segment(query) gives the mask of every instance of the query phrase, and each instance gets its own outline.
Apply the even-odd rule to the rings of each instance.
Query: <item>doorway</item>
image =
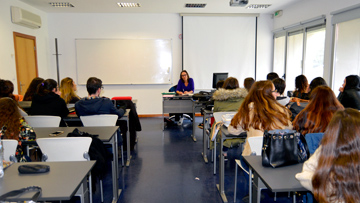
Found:
[[[27,89],[33,78],[37,77],[38,75],[36,45],[36,37],[15,32],[13,32],[14,42],[15,55],[16,65],[17,80],[18,90],[18,94],[24,95]]]

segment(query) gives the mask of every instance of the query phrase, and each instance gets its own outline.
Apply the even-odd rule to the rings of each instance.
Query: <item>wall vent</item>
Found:
[[[186,6],[184,7],[189,8],[203,8],[207,5],[205,4],[197,4],[189,3],[184,5]]]

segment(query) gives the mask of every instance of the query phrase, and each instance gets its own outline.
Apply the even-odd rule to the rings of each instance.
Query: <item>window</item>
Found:
[[[354,74],[359,76],[360,70],[360,18],[336,24],[335,31],[335,43],[333,68],[334,67],[332,88],[337,96],[339,92],[338,90],[341,86],[346,76]]]
[[[280,77],[285,74],[286,87],[286,91],[291,91],[295,89],[295,78],[299,75],[304,74],[310,83],[313,78],[323,76],[324,66],[325,29],[325,16],[319,16],[319,17],[282,28],[278,31],[274,31],[274,58],[273,71],[278,73]]]

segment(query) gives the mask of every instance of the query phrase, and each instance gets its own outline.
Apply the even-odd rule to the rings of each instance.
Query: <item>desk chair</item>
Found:
[[[247,140],[249,143],[252,154],[250,155],[261,156],[262,152],[263,137],[251,137],[247,138]],[[243,171],[249,175],[249,171],[245,169],[240,160],[236,159],[235,162],[236,162],[235,169],[235,177],[234,196],[234,202],[236,202],[237,186],[237,179],[238,167],[240,167]],[[259,179],[259,182],[257,186],[258,194],[258,200],[260,203],[261,190],[265,189],[267,188],[263,182]],[[249,182],[250,187],[251,187],[251,183]],[[249,180],[250,182],[250,177]]]
[[[59,127],[61,119],[61,117],[57,116],[26,116],[24,117],[27,123],[32,127]]]
[[[43,153],[43,161],[53,162],[58,161],[89,161],[90,159],[88,153],[92,139],[89,137],[57,137],[55,138],[38,138],[36,141],[38,145]],[[88,191],[81,185],[76,194],[76,196],[79,196],[82,203],[87,202],[85,195],[89,191],[90,202],[92,203],[92,194],[91,173],[89,179],[89,187]]]
[[[321,141],[324,134],[325,133],[309,133],[305,135],[305,139],[307,143],[310,154],[312,155],[316,150],[319,146]]]
[[[118,117],[117,115],[107,114],[104,114],[100,115],[82,116],[80,116],[80,118],[82,122],[85,127],[92,126],[115,126],[117,121]],[[123,145],[124,144],[120,143],[121,153],[122,166],[124,166],[123,146]],[[100,178],[101,200],[103,203],[103,186],[102,181]],[[120,135],[119,129],[118,131],[118,135]]]
[[[61,119],[61,117],[57,116],[25,116],[24,118],[27,123],[32,127],[34,128],[37,127],[59,127]],[[30,150],[36,149],[39,147],[35,146],[31,146],[27,145],[27,154],[30,158]]]
[[[18,145],[18,141],[13,139],[4,139],[0,140],[2,141],[4,153],[4,160],[7,161],[17,162],[17,160],[15,156],[16,150]]]

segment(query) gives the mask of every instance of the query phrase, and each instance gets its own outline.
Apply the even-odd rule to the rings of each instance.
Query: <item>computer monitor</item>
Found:
[[[228,77],[228,73],[213,73],[213,82],[212,87],[215,88],[216,88],[216,85],[218,81],[223,80],[225,81]]]

